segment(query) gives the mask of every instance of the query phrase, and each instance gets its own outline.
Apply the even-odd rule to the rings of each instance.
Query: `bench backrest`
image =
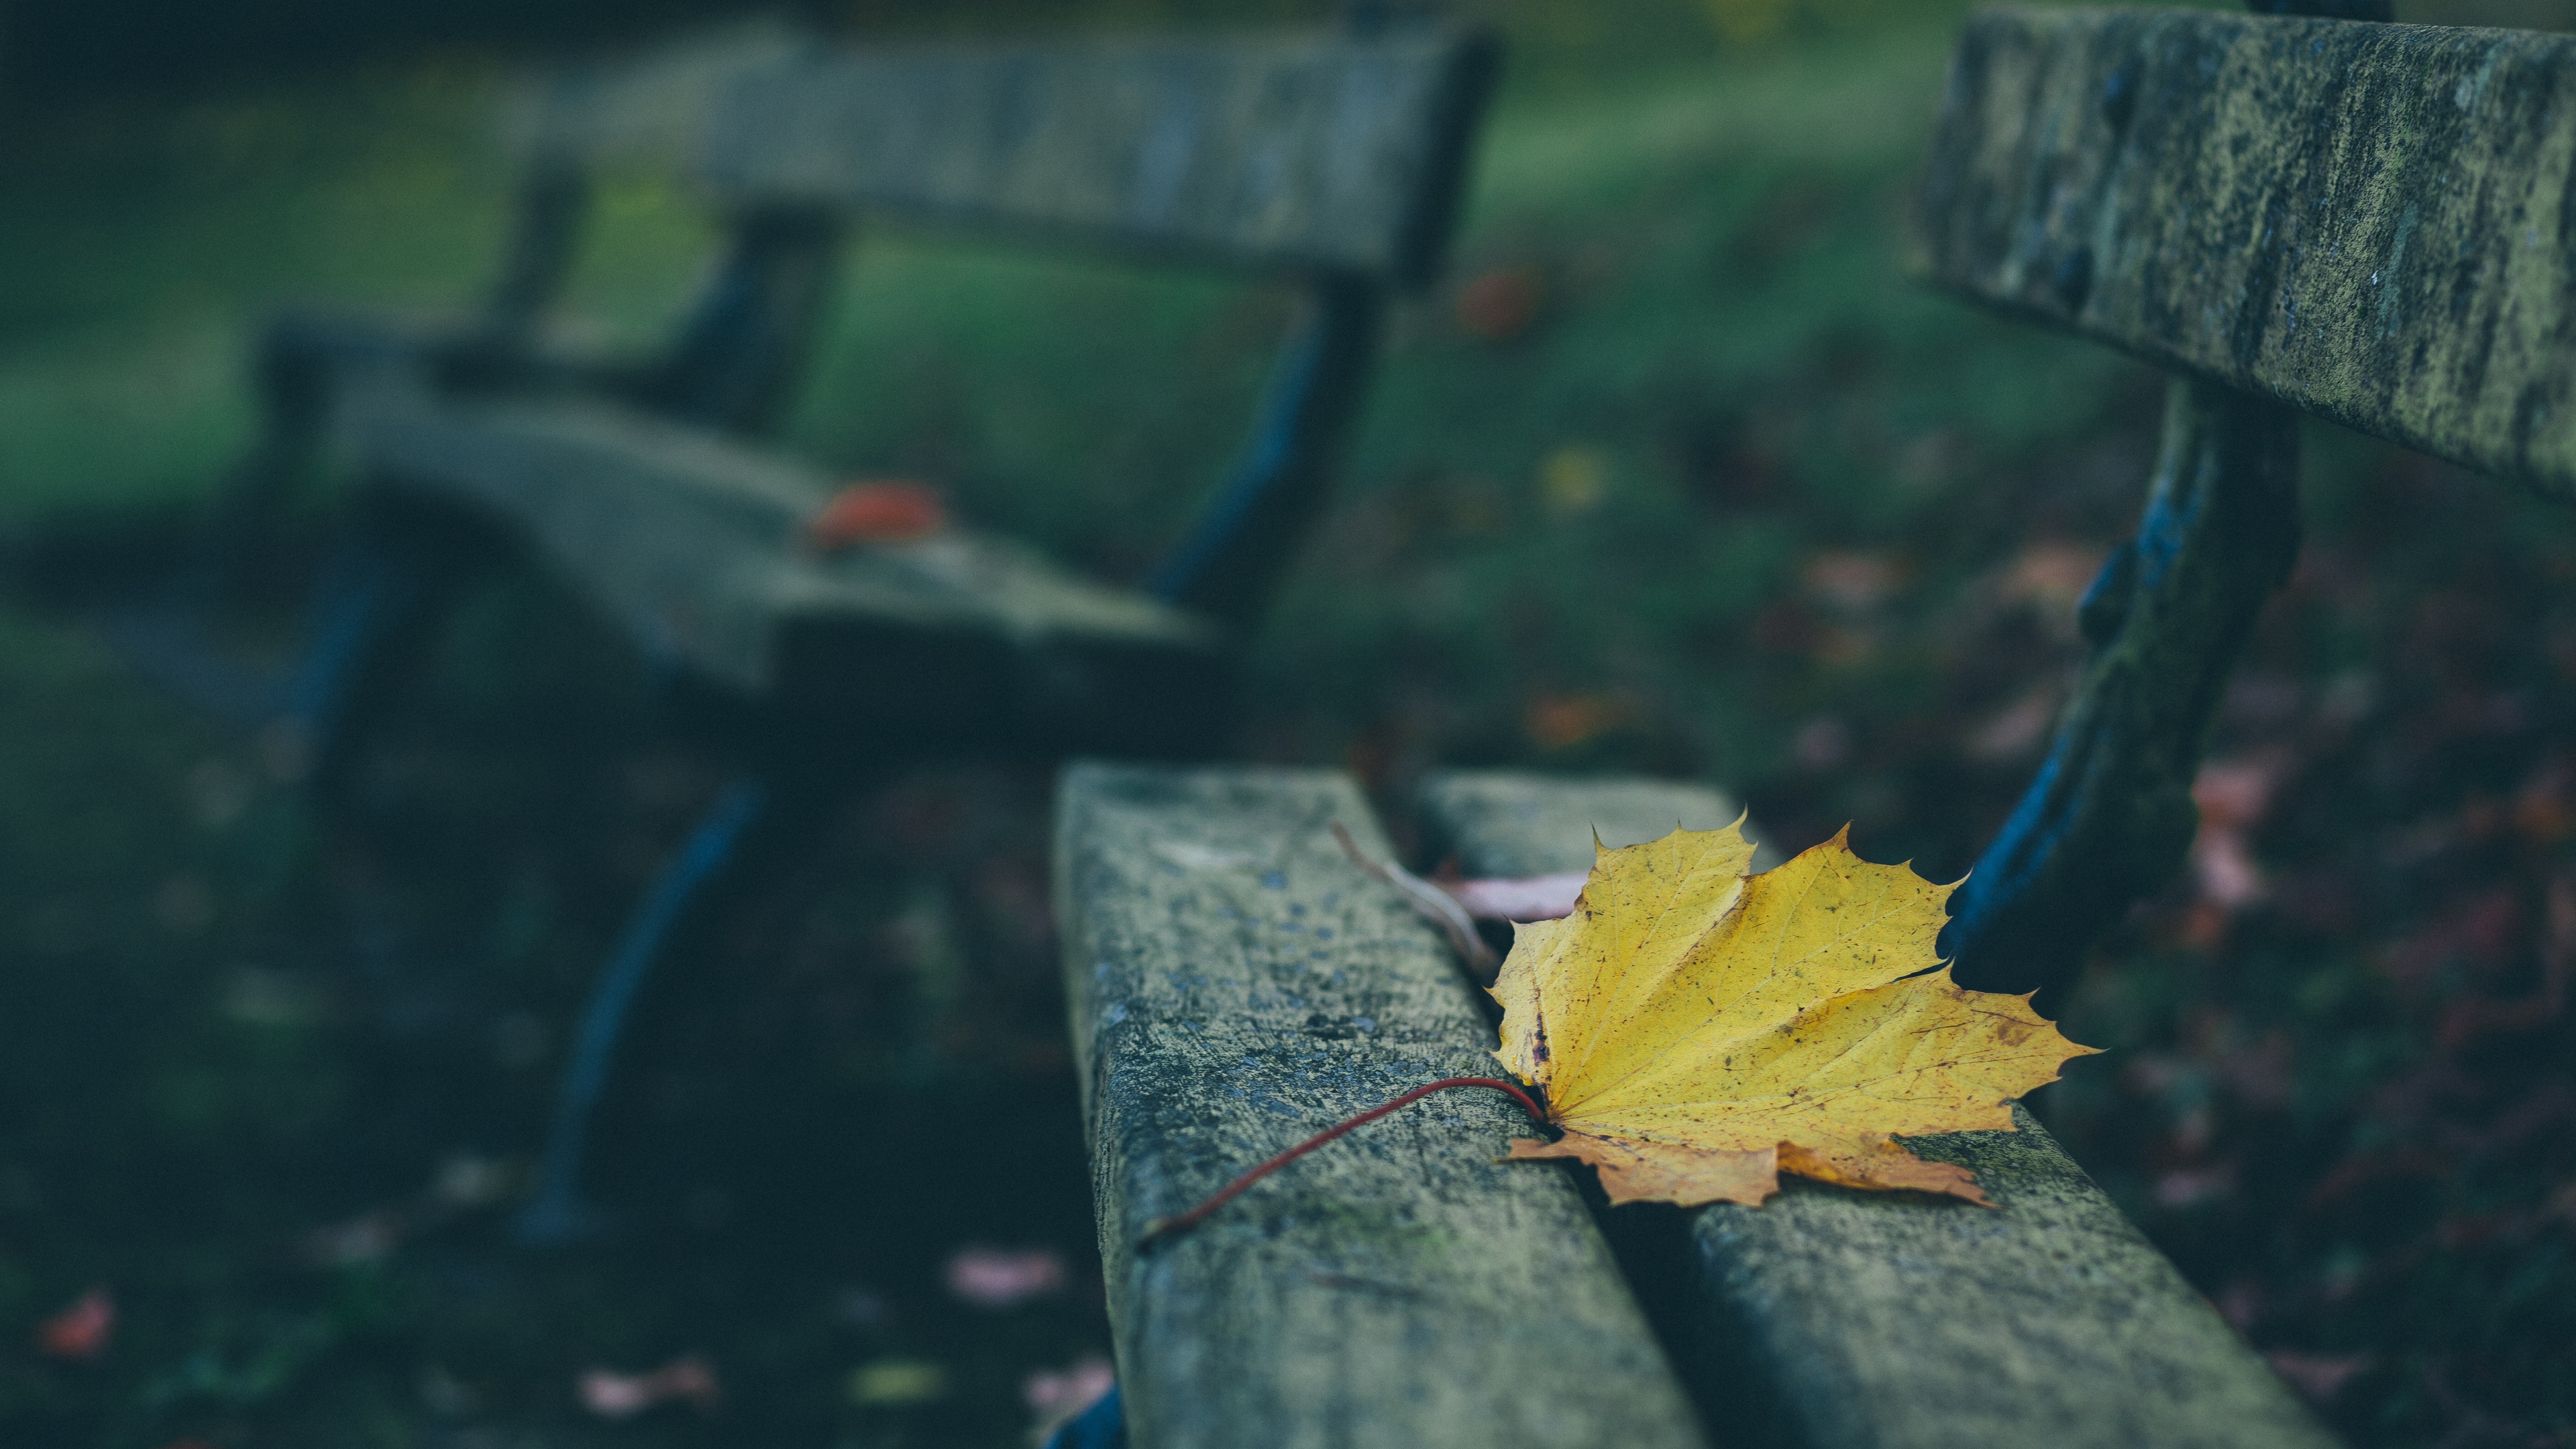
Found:
[[[1406,26],[1376,33],[1226,42],[1097,44],[973,51],[949,47],[796,57],[739,78],[718,117],[705,166],[714,189],[741,205],[843,208],[928,222],[1006,229],[1254,268],[1335,270],[1418,284],[1434,271],[1459,194],[1462,155],[1493,63],[1490,43],[1474,33]]]
[[[666,416],[736,432],[760,432],[783,411],[812,340],[845,221],[859,213],[1300,277],[1312,292],[1308,313],[1285,347],[1240,465],[1146,583],[1158,597],[1234,626],[1255,618],[1323,505],[1377,348],[1387,296],[1434,276],[1456,219],[1469,152],[1499,57],[1488,34],[1436,24],[1371,20],[1322,36],[1032,47],[835,50],[776,31],[755,29],[549,78],[518,109],[528,174],[519,230],[481,329],[504,356],[526,348],[570,268],[594,171],[696,153],[696,175],[731,218],[729,250],[662,356],[625,386],[628,396]]]
[[[2576,38],[2385,23],[2386,0],[2257,0],[2256,8],[2367,20],[2169,10],[1979,11],[1960,40],[1920,200],[1919,267],[1931,279],[1981,303],[2113,345],[2173,369],[2163,445],[2137,535],[2112,555],[2079,610],[2093,653],[2036,780],[1961,889],[1946,942],[1962,983],[2004,990],[2053,985],[2071,978],[2094,935],[2179,870],[2198,821],[2190,790],[2218,701],[2257,611],[2296,561],[2298,414],[2303,412],[2576,500],[2576,190]]]
[[[2447,459],[2576,498],[2576,103],[2576,36],[2170,11],[1987,11],[1966,26],[1923,194],[1925,264],[1932,277],[1971,296]]]

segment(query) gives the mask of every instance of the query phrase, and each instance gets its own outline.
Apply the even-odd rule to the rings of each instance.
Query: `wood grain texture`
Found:
[[[2576,37],[2172,10],[1992,11],[1972,16],[1959,44],[1920,202],[1920,267],[1930,278],[1979,300],[2565,498],[2576,489]]]
[[[721,112],[708,150],[707,175],[719,193],[757,205],[829,205],[943,223],[1058,233],[1108,244],[1259,266],[1346,270],[1420,281],[1436,267],[1454,213],[1465,156],[1493,64],[1491,44],[1472,34],[1408,27],[1382,36],[974,50],[947,48],[812,55],[744,77]]]
[[[1140,769],[1088,764],[1068,770],[1060,794],[1056,869],[1073,1037],[1083,1084],[1111,1316],[1132,1443],[1142,1449],[1182,1446],[1676,1446],[1702,1443],[1694,1418],[1570,1179],[1557,1170],[1494,1162],[1526,1119],[1498,1093],[1449,1092],[1366,1128],[1263,1182],[1191,1234],[1141,1255],[1132,1246],[1148,1219],[1187,1208],[1244,1168],[1349,1115],[1444,1074],[1494,1075],[1493,1026],[1438,937],[1387,888],[1350,864],[1327,833],[1337,819],[1381,857],[1388,849],[1357,786],[1338,772]]]
[[[449,403],[383,388],[349,409],[354,448],[380,482],[473,509],[518,537],[640,643],[733,690],[792,708],[816,708],[836,724],[966,745],[1000,740],[1040,747],[1072,741],[1094,748],[1182,748],[1226,686],[1218,630],[1140,594],[1093,583],[1012,542],[963,530],[818,557],[800,547],[802,525],[830,492],[819,474],[632,411],[591,404]]]
[[[2275,1376],[2028,1116],[2016,1109],[2017,1133],[1959,1133],[1911,1140],[1920,1155],[1972,1166],[2000,1209],[1791,1183],[1762,1209],[1718,1205],[1695,1213],[1688,1238],[1697,1295],[1706,1328],[1698,1361],[1682,1364],[1706,1402],[1728,1404],[1731,1440],[1832,1449],[2107,1449],[2111,1446],[2324,1446],[2333,1442]],[[1677,786],[1662,810],[1639,781],[1593,783],[1450,774],[1425,793],[1426,836],[1454,840],[1463,857],[1533,872],[1582,868],[1592,855],[1588,821],[1652,822],[1709,808],[1709,792]],[[1495,808],[1517,796],[1533,808]]]
[[[691,35],[660,45],[593,55],[552,68],[523,85],[503,107],[502,128],[505,145],[526,169],[688,171],[702,158],[709,129],[741,77],[785,64],[812,46],[812,40],[781,24],[760,21]]]

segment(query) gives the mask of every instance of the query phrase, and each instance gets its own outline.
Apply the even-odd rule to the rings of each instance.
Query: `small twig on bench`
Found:
[[[1471,976],[1481,985],[1491,986],[1499,972],[1500,960],[1482,938],[1466,908],[1444,890],[1393,863],[1372,861],[1364,855],[1340,821],[1333,821],[1330,829],[1350,860],[1368,874],[1398,889],[1415,912],[1442,930]]]
[[[1433,1094],[1452,1089],[1476,1087],[1502,1091],[1517,1101],[1536,1123],[1549,1120],[1543,1107],[1519,1084],[1494,1077],[1452,1077],[1417,1087],[1383,1104],[1353,1116],[1280,1153],[1244,1173],[1198,1205],[1178,1215],[1155,1218],[1147,1223],[1137,1245],[1140,1250],[1194,1227],[1258,1181],[1300,1157],[1352,1131]]]

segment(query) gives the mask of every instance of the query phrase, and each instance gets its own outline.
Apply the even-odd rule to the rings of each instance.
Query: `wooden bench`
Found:
[[[1262,1183],[1186,1238],[1139,1252],[1147,1222],[1190,1206],[1247,1166],[1346,1116],[1434,1078],[1494,1072],[1495,1015],[1439,935],[1341,852],[1329,829],[1339,821],[1378,859],[1390,851],[1357,784],[1338,772],[1084,764],[1067,773],[1059,796],[1057,895],[1126,1430],[1137,1449],[1190,1445],[1519,1445],[2290,1446],[2333,1442],[2252,1351],[2025,1114],[2019,1131],[1914,1139],[1918,1153],[1972,1166],[2001,1210],[1792,1183],[1764,1208],[1590,1210],[1574,1174],[1495,1160],[1526,1121],[1500,1097],[1455,1093],[1372,1125]],[[1736,807],[1707,789],[1640,781],[1559,782],[1521,775],[1453,774],[1432,779],[1421,797],[1421,834],[1472,874],[1529,875],[1585,868],[1594,849],[1732,822]]]
[[[690,96],[705,98],[695,177],[734,229],[731,257],[661,362],[610,374],[551,365],[517,340],[564,269],[577,169],[548,162],[532,172],[527,224],[486,322],[448,346],[310,343],[282,349],[323,379],[289,398],[354,457],[363,478],[300,696],[319,792],[332,799],[364,732],[460,578],[497,556],[551,570],[658,665],[674,696],[749,761],[636,912],[600,979],[569,1065],[528,1234],[561,1237],[584,1220],[574,1192],[586,1124],[629,1003],[653,964],[720,911],[728,889],[802,846],[858,784],[923,757],[963,752],[1206,755],[1223,738],[1236,651],[1324,503],[1361,402],[1390,298],[1433,277],[1445,250],[1496,52],[1482,33],[1390,19],[1305,38],[848,52],[806,47],[762,58],[693,62]],[[1140,586],[1094,581],[1017,542],[962,528],[825,550],[809,531],[835,492],[827,474],[745,444],[784,396],[838,242],[853,218],[986,233],[1287,282],[1307,295],[1237,470]],[[560,88],[540,111],[541,155],[586,154],[638,92],[624,80]]]
[[[1140,1254],[1143,1226],[1343,1115],[1441,1075],[1490,1070],[1494,1025],[1433,934],[1325,839],[1336,818],[1384,852],[1354,785],[1331,773],[1154,770],[1090,765],[1065,777],[1058,868],[1073,1036],[1082,1067],[1123,1396],[1115,1410],[1135,1444],[1745,1442],[1832,1446],[2287,1445],[2331,1442],[2300,1404],[2025,1114],[2017,1132],[1916,1139],[1919,1153],[1973,1166],[2000,1211],[1794,1184],[1764,1208],[1700,1208],[1675,1232],[1638,1208],[1603,1214],[1618,1251],[1588,1232],[1574,1185],[1543,1186],[1489,1161],[1520,1121],[1502,1102],[1413,1109],[1264,1181],[1189,1238]],[[2253,615],[2296,558],[2298,414],[2306,412],[2562,497],[2576,497],[2576,290],[2565,225],[2576,144],[2576,38],[2384,24],[2386,5],[2350,0],[2330,18],[2178,10],[1980,11],[1960,41],[1921,196],[1918,267],[1976,302],[2125,349],[2175,372],[2146,513],[2081,605],[2093,654],[2045,766],[1958,896],[1945,943],[1965,984],[2015,992],[2065,983],[2096,933],[2179,868],[2197,819],[2188,794],[2209,722]],[[1458,774],[1424,790],[1422,838],[1478,875],[1535,875],[1585,864],[1594,828],[1612,844],[1733,817],[1709,792]]]
[[[663,181],[684,174],[725,95],[744,74],[786,62],[812,44],[791,31],[760,25],[682,39],[636,54],[597,57],[548,72],[512,92],[504,108],[503,137],[521,177],[497,276],[478,303],[457,312],[419,314],[309,305],[284,311],[262,328],[253,374],[262,410],[262,432],[220,487],[199,587],[219,599],[257,589],[272,570],[283,517],[324,453],[345,394],[358,380],[397,369],[445,393],[592,394],[749,436],[765,430],[795,382],[825,294],[832,233],[753,210],[729,219],[723,260],[667,344],[652,355],[621,357],[585,349],[564,337],[554,310],[591,231],[594,193],[605,182],[637,177]]]

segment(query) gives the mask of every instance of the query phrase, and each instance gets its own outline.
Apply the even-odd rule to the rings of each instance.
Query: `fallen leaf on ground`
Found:
[[[1543,298],[1543,286],[1537,271],[1525,267],[1499,267],[1483,272],[1462,285],[1456,294],[1453,311],[1460,327],[1476,336],[1495,343],[1513,340],[1526,333],[1538,317]]]
[[[94,1287],[39,1325],[36,1335],[37,1350],[47,1357],[76,1362],[93,1361],[105,1352],[111,1341],[118,1314],[112,1293],[105,1287]]]
[[[405,1236],[406,1226],[400,1214],[389,1210],[378,1210],[308,1233],[301,1246],[304,1259],[322,1267],[342,1267],[380,1261],[390,1255]]]
[[[1780,1171],[1863,1189],[1920,1191],[1986,1202],[1968,1169],[1916,1157],[1897,1136],[2013,1128],[2008,1102],[2055,1078],[2063,1061],[2092,1051],[2067,1041],[2022,998],[1956,987],[1934,950],[1948,892],[1902,866],[1871,865],[1849,852],[1845,833],[1762,875],[1747,875],[1753,849],[1738,827],[1673,833],[1653,843],[1599,852],[1573,915],[1521,927],[1492,992],[1505,1008],[1498,1057],[1522,1080],[1543,1089],[1559,1141],[1514,1140],[1513,1158],[1574,1158],[1596,1166],[1611,1202],[1760,1203],[1777,1191]]]
[[[1548,750],[1572,748],[1629,722],[1635,711],[1623,701],[1592,695],[1567,695],[1543,693],[1533,696],[1525,709],[1524,729],[1529,739]]]
[[[936,489],[909,480],[860,480],[837,492],[806,524],[806,541],[817,550],[829,552],[865,543],[906,541],[939,532],[949,525],[944,501]]]
[[[948,1393],[947,1371],[939,1364],[922,1360],[891,1358],[872,1361],[851,1372],[847,1392],[851,1402],[862,1407],[892,1407],[936,1401]]]
[[[578,1381],[578,1394],[585,1408],[594,1414],[607,1419],[625,1419],[667,1402],[687,1402],[702,1412],[712,1412],[721,1402],[721,1388],[710,1364],[697,1355],[684,1355],[649,1373],[631,1376],[600,1368],[583,1372]]]
[[[954,1254],[947,1265],[946,1282],[952,1295],[964,1302],[984,1308],[1007,1308],[1031,1299],[1060,1292],[1066,1284],[1067,1272],[1062,1257],[1049,1249],[1004,1250],[968,1246]]]
[[[2371,1368],[2375,1360],[2368,1354],[2318,1354],[2287,1350],[2273,1350],[2266,1354],[2270,1367],[2311,1403],[2323,1406],[2331,1403],[2349,1381]]]
[[[1023,1383],[1023,1398],[1035,1417],[1031,1438],[1043,1442],[1057,1428],[1081,1414],[1109,1392],[1116,1382],[1114,1367],[1104,1358],[1094,1355],[1082,1358],[1060,1370],[1042,1370],[1029,1374]]]

